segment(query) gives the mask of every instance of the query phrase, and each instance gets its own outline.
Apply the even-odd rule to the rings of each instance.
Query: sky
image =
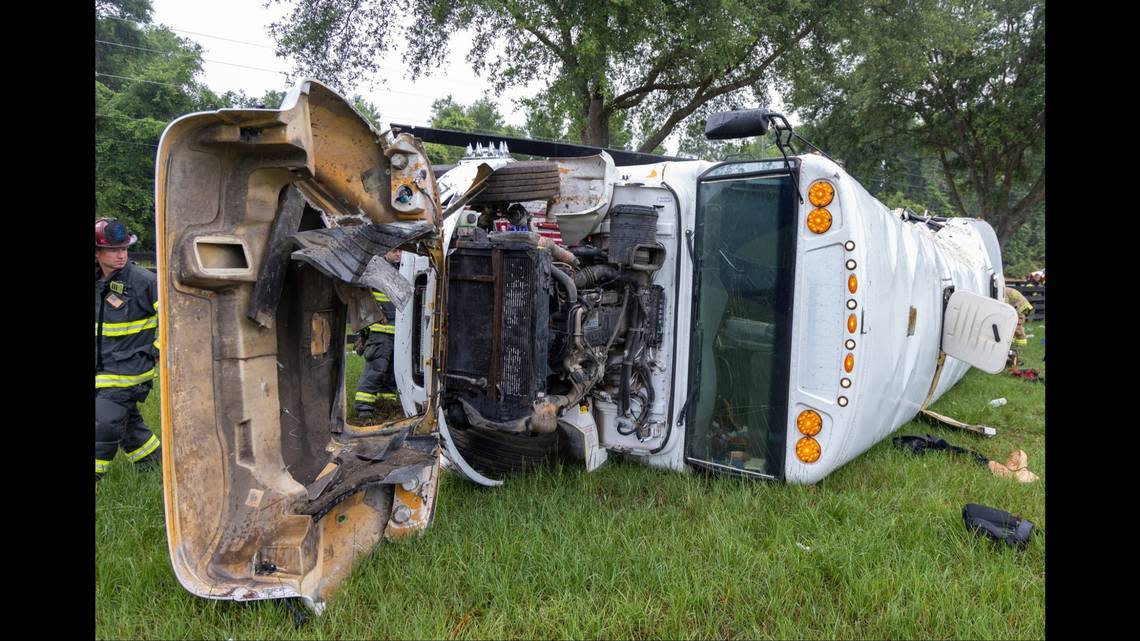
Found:
[[[274,40],[268,34],[268,25],[285,15],[289,7],[275,4],[265,9],[263,0],[153,0],[153,22],[169,27],[180,36],[193,40],[203,47],[203,74],[198,78],[217,93],[241,90],[251,96],[260,96],[270,89],[285,91],[290,88],[283,73],[291,67],[291,61],[274,56]],[[397,70],[386,78],[377,76],[371,89],[362,84],[348,94],[358,93],[380,110],[382,121],[427,126],[433,101],[451,94],[461,104],[469,104],[483,97],[490,89],[489,83],[472,73],[465,59],[468,47],[462,38],[453,38],[448,65],[437,73],[412,80],[405,78],[393,53],[381,68]],[[523,110],[515,106],[514,101],[537,89],[536,85],[532,88],[515,88],[497,97],[500,112],[509,124],[522,126],[526,120]]]

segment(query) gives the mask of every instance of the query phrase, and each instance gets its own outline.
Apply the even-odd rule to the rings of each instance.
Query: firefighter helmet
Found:
[[[112,219],[102,218],[95,221],[95,244],[97,248],[125,248],[137,242],[137,236],[130,233],[122,222]]]

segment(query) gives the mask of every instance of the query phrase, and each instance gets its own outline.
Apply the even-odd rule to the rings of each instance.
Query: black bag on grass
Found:
[[[1035,525],[1030,521],[998,509],[972,503],[965,506],[962,511],[964,521],[967,529],[977,534],[989,537],[995,541],[1002,542],[1016,548],[1025,548],[1030,540]]]
[[[953,445],[944,440],[928,434],[924,436],[914,435],[905,435],[892,438],[892,443],[897,447],[916,455],[921,455],[931,450],[965,454],[971,455],[978,464],[985,465],[989,462],[988,458],[974,451]]]

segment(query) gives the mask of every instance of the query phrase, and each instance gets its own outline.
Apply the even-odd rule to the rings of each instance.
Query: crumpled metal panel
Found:
[[[382,259],[383,253],[402,244],[441,260],[434,178],[421,144],[410,137],[377,133],[341,96],[317,82],[305,81],[291,92],[280,109],[231,109],[189,115],[172,122],[160,139],[156,169],[156,209],[161,357],[160,366],[164,490],[168,543],[175,574],[186,589],[202,597],[238,600],[301,597],[318,612],[358,559],[385,538],[396,490],[413,475],[433,480],[440,456],[434,399],[435,371],[429,375],[426,414],[398,422],[399,442],[382,426],[361,429],[343,425],[343,385],[305,386],[302,370],[320,380],[343,380],[345,303],[333,290],[373,287],[405,305],[412,291]],[[333,478],[317,459],[297,464],[295,456],[326,457],[330,452],[365,453]],[[203,253],[206,249],[239,256],[248,267],[240,276]],[[352,219],[359,228],[313,233],[315,225]],[[290,236],[302,246],[291,261],[279,244]],[[433,506],[436,484],[424,482],[421,502]],[[393,185],[410,186],[413,196],[397,200]],[[329,288],[294,286],[326,278]]]
[[[383,257],[391,250],[435,235],[435,228],[430,222],[381,225],[369,224],[308,231],[294,235],[293,240],[300,249],[292,253],[293,258],[311,265],[327,276],[336,280],[381,291],[388,295],[397,309],[403,309],[414,293],[414,287],[393,268]]]

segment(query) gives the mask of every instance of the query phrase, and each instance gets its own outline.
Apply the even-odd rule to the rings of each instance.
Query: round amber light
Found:
[[[856,293],[858,286],[857,277],[853,274],[849,276],[848,283],[848,288],[850,293],[852,294]]]
[[[857,318],[855,314],[851,314],[848,318],[847,323],[847,328],[850,333],[855,333],[857,328]]]
[[[803,437],[797,441],[795,448],[797,457],[802,461],[806,463],[813,463],[820,458],[821,450],[820,444],[814,439],[810,437]]]
[[[797,427],[800,432],[806,436],[813,436],[821,432],[822,422],[821,416],[813,410],[804,410],[797,416]]]
[[[807,218],[807,226],[812,233],[821,234],[830,229],[832,222],[832,217],[829,211],[821,208],[817,208],[810,212]]]
[[[853,354],[848,354],[844,361],[844,370],[848,373],[852,372],[854,365],[854,358]]]
[[[834,188],[829,182],[823,181],[816,181],[809,187],[809,200],[815,207],[824,207],[828,205],[832,202],[834,195]]]

